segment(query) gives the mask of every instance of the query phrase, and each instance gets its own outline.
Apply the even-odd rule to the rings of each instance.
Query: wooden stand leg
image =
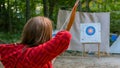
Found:
[[[83,44],[83,55],[85,58],[85,44]]]
[[[98,42],[98,59],[100,56],[100,44]]]
[[[83,45],[83,51],[82,56],[86,57],[84,56],[86,56],[85,47],[85,43],[81,44]],[[100,58],[100,43],[98,43],[98,58]]]

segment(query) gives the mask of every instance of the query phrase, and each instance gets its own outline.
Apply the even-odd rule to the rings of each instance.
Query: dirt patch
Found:
[[[58,57],[57,58],[54,63],[54,68],[120,68],[120,55],[114,55],[106,56],[98,58],[97,56],[91,55],[86,56],[88,57],[76,56],[70,56],[72,55],[68,56],[62,55]],[[3,68],[3,66],[0,62],[0,68]]]
[[[115,56],[111,55],[113,56],[101,57],[99,58],[95,56],[82,57],[80,56],[59,56],[56,60],[54,64],[54,68],[120,68],[120,62],[119,64],[120,59],[120,55],[113,55]]]

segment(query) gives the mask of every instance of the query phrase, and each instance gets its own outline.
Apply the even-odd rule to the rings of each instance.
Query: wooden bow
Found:
[[[77,0],[73,8],[72,9],[70,18],[67,26],[66,30],[69,31],[74,21],[76,13],[76,10],[78,6],[79,2],[79,0]]]

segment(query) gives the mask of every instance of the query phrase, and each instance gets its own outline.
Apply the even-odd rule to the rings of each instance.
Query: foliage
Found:
[[[12,34],[16,34],[18,35],[16,36],[21,35],[17,33],[21,33],[23,27],[26,22],[27,18],[27,14],[31,15],[29,16],[32,17],[40,15],[42,16],[44,15],[48,17],[53,20],[54,29],[56,28],[57,20],[57,16],[59,9],[67,10],[71,10],[76,0],[0,0],[0,32],[3,32],[0,34],[1,36],[0,38],[2,39],[6,38],[8,41],[8,38],[3,35],[10,36],[11,38]],[[117,32],[117,34],[120,34],[120,8],[119,10],[120,6],[120,1],[118,0],[80,0],[80,5],[79,3],[78,11],[87,12],[109,12],[111,13],[110,18],[110,32],[113,33]],[[29,5],[25,2],[30,1]],[[30,7],[28,10],[26,6],[29,6]],[[27,13],[26,12],[26,11],[30,11]],[[45,6],[47,7],[44,7]]]
[[[2,41],[5,43],[13,43],[20,42],[20,35],[21,37],[20,33],[11,33],[7,32],[9,33],[0,32],[0,41]],[[2,42],[0,42],[0,43],[1,43]]]

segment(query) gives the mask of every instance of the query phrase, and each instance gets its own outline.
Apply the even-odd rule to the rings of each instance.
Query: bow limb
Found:
[[[76,13],[76,10],[78,6],[79,2],[79,0],[77,0],[73,8],[72,9],[71,15],[67,26],[66,30],[69,31],[74,21]]]

